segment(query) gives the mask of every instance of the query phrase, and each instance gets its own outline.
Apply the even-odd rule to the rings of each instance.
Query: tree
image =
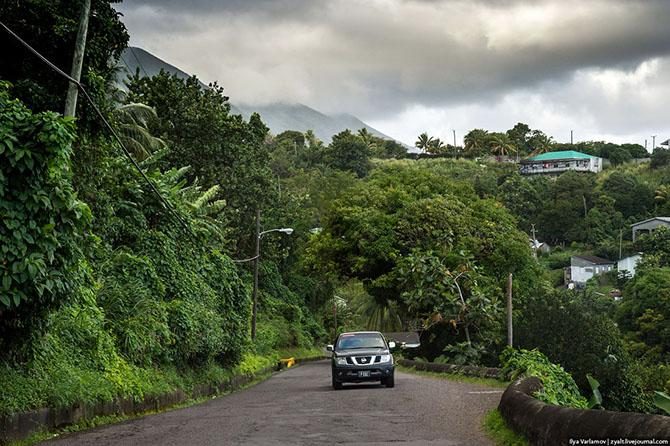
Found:
[[[634,350],[639,356],[644,356],[652,362],[670,362],[670,269],[667,265],[669,251],[664,251],[664,259],[660,263],[661,267],[650,267],[639,272],[627,285],[621,305],[617,311],[617,319],[622,329],[630,334],[633,340],[641,344],[633,345]],[[666,230],[659,238],[664,238],[664,248],[667,248],[669,237]],[[655,255],[645,253],[645,257]]]
[[[552,138],[548,136],[539,130],[533,130],[530,137],[528,139],[527,144],[531,147],[533,155],[536,155],[548,152],[551,149],[553,142]]]
[[[652,169],[657,169],[665,166],[670,165],[670,149],[665,149],[658,147],[656,147],[651,155],[651,161],[650,165]]]
[[[442,154],[446,152],[447,147],[439,138],[435,138],[430,142],[428,146],[425,150],[426,152],[437,155],[438,154]]]
[[[517,149],[510,139],[506,134],[500,133],[494,133],[489,135],[488,144],[493,155],[504,156],[508,155],[517,151]]]
[[[359,177],[364,177],[370,169],[369,156],[370,158],[370,150],[364,141],[359,137],[353,134],[348,129],[334,136],[332,142],[327,148],[325,152],[325,162],[330,167],[341,170],[348,170],[353,172]]]
[[[477,156],[483,153],[486,148],[487,141],[489,136],[487,131],[482,129],[473,129],[464,136],[464,147],[465,151],[468,156],[473,157]]]
[[[648,211],[653,209],[654,193],[650,186],[640,181],[639,177],[630,173],[616,171],[609,175],[602,185],[602,191],[615,200],[614,205],[615,209],[622,213],[625,218],[632,217],[644,217]]]
[[[513,145],[517,148],[518,152],[523,152],[521,153],[526,154],[531,151],[528,143],[528,135],[530,134],[531,130],[527,124],[518,122],[512,129],[506,131],[506,133]]]
[[[587,378],[588,373],[600,381],[603,400],[602,405],[609,410],[644,412],[649,410],[649,402],[645,397],[639,377],[634,372],[634,363],[626,349],[620,332],[616,324],[605,314],[606,308],[611,302],[604,302],[592,295],[565,291],[533,296],[516,307],[520,313],[515,326],[517,345],[521,348],[537,348],[553,362],[562,365],[566,371],[570,372],[583,393],[587,393],[591,391]]]
[[[424,133],[420,134],[416,142],[415,141],[415,146],[420,149],[425,153],[428,149],[433,143],[433,138],[428,136],[428,134],[424,132]]]
[[[166,170],[171,167],[192,166],[186,177],[190,182],[196,179],[205,187],[220,185],[222,196],[228,204],[226,217],[233,228],[232,239],[238,241],[238,248],[245,252],[253,242],[248,222],[253,221],[256,209],[266,207],[276,200],[273,194],[277,189],[271,185],[275,178],[270,169],[269,149],[266,143],[268,129],[257,114],[253,114],[247,123],[238,115],[231,115],[228,99],[223,93],[223,89],[216,84],[203,89],[195,76],[185,80],[162,71],[152,78],[135,75],[128,80],[127,102],[141,102],[154,108],[159,119],[150,121],[150,131],[169,143],[169,149],[157,166]]]
[[[149,129],[149,121],[158,119],[154,109],[143,104],[133,103],[118,106],[113,113],[113,117],[116,122],[116,128],[121,138],[124,145],[138,161],[144,160],[160,149],[165,148],[165,141],[152,135]]]
[[[48,0],[27,0],[18,2],[1,2],[0,7],[0,16],[6,25],[57,66],[70,68],[81,8],[81,1]],[[6,32],[1,32],[0,43],[4,50],[3,59],[13,62],[0,64],[0,79],[11,82],[10,94],[21,99],[34,112],[49,110],[63,112],[68,82],[33,55]],[[112,81],[115,75],[115,63],[126,46],[129,38],[127,31],[109,0],[93,0],[86,44],[82,80],[94,97],[103,99],[107,83]],[[85,101],[79,101],[79,120],[87,129],[96,121],[95,114]],[[98,101],[98,105],[111,108],[109,101]]]

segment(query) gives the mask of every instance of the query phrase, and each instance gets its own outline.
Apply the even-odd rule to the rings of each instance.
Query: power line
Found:
[[[191,230],[183,219],[179,216],[174,208],[169,202],[160,192],[153,183],[146,175],[127,149],[114,129],[94,102],[82,84],[63,71],[37,51],[9,28],[0,20],[0,26],[8,33],[23,45],[27,49],[46,64],[53,70],[60,75],[76,85],[85,97],[98,116],[103,122],[121,148],[124,154],[149,186],[152,191],[158,198],[161,203],[169,212],[184,228],[192,236]]]

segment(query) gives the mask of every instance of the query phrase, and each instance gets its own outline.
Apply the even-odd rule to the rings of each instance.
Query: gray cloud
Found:
[[[120,6],[131,33],[132,42],[209,81],[218,79],[235,101],[249,103],[302,102],[328,112],[347,111],[375,120],[391,119],[403,110],[418,104],[428,107],[457,107],[463,104],[498,103],[514,91],[536,91],[548,100],[554,91],[585,88],[590,84],[584,70],[632,73],[646,60],[670,55],[670,1],[596,0],[592,1],[562,0],[525,1],[517,0],[442,1],[434,0],[276,0],[176,1],[128,1]],[[667,86],[670,81],[662,72],[635,87],[644,90],[651,81]],[[595,106],[602,103],[604,96],[581,91],[577,94]],[[639,116],[646,116],[644,106]]]

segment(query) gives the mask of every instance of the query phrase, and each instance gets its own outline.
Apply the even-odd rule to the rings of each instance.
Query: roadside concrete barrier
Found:
[[[52,431],[65,426],[100,416],[121,415],[136,415],[151,411],[157,411],[178,405],[191,400],[237,390],[258,378],[280,370],[285,367],[274,365],[249,375],[236,375],[216,385],[203,385],[197,386],[188,394],[181,390],[155,396],[148,396],[139,401],[127,398],[118,398],[111,401],[100,402],[92,404],[78,403],[69,407],[59,408],[44,408],[8,416],[0,416],[0,446],[10,441],[17,441],[22,440],[39,431]],[[294,365],[325,358],[321,356],[310,358],[294,358]]]
[[[534,376],[512,382],[503,394],[498,408],[502,416],[513,430],[525,435],[531,445],[543,446],[593,444],[669,444],[664,442],[652,443],[636,443],[630,441],[639,440],[670,440],[670,417],[657,415],[599,410],[576,409],[547,404],[534,398],[533,394],[542,389],[542,382]]]
[[[498,379],[501,377],[501,369],[495,368],[449,364],[444,364],[420,361],[402,359],[397,362],[402,366],[415,368],[416,370],[443,373],[458,374],[462,375]]]

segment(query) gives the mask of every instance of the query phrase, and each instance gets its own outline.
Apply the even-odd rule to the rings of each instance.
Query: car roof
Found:
[[[381,332],[377,331],[355,331],[353,332],[346,332],[340,333],[339,337],[340,336],[345,335],[367,334],[377,334],[381,335]]]

